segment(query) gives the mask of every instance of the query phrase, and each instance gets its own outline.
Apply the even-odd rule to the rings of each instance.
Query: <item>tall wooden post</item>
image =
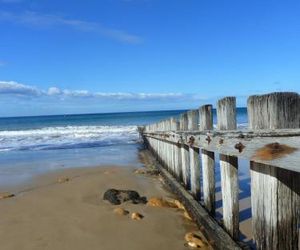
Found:
[[[182,168],[183,182],[186,188],[189,189],[190,185],[190,166],[189,151],[189,147],[186,145],[182,143],[181,146],[181,156]],[[180,116],[180,127],[181,131],[187,131],[188,129],[188,118],[187,113],[185,113]]]
[[[182,151],[181,147],[181,143],[177,143],[175,147],[176,156],[175,157],[176,164],[177,178],[179,182],[183,182],[182,164],[182,156],[181,151]],[[180,131],[180,123],[178,120],[176,123],[176,131]]]
[[[258,163],[250,161],[251,175],[251,192],[252,214],[252,220],[254,239],[256,243],[257,249],[283,250],[288,249],[299,249],[299,238],[298,234],[300,222],[300,173],[286,170],[269,165]],[[250,129],[269,129],[300,128],[300,96],[296,93],[273,93],[271,94],[256,96],[250,96],[248,99],[248,113]]]
[[[172,152],[171,148],[172,146],[169,142],[165,142],[166,148],[166,152],[167,164],[169,172],[173,173],[172,171],[172,167],[173,167],[171,159],[172,159],[171,156]],[[166,122],[166,127],[165,131],[170,131],[171,129],[171,123],[170,119],[167,119]]]
[[[202,166],[203,192],[203,196],[204,204],[206,208],[211,215],[215,215],[215,157],[214,152],[208,151],[202,148],[201,153]],[[199,128],[201,131],[208,130],[213,130],[213,120],[212,105],[204,105],[199,108],[200,124]]]
[[[239,239],[239,201],[238,196],[239,192],[238,177],[238,161],[237,157],[220,154],[221,183],[222,194],[223,208],[223,220],[225,228],[231,236],[235,239]],[[236,97],[226,97],[218,101],[217,110],[218,130],[236,130]]]
[[[189,149],[190,165],[190,173],[191,191],[196,200],[200,200],[200,193],[201,195],[200,186],[200,161],[199,148],[193,147],[193,145],[190,145]],[[199,111],[197,110],[192,110],[188,111],[188,130],[191,131],[197,131],[199,127]]]
[[[176,154],[176,145],[170,143],[171,153],[171,165],[172,173],[177,179],[177,158],[178,158]],[[177,126],[177,122],[175,118],[173,117],[171,118],[170,119],[170,129],[172,132],[176,132]]]

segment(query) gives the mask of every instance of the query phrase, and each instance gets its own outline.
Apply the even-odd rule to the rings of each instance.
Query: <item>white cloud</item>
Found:
[[[50,87],[47,92],[47,93],[49,96],[60,95],[62,93],[60,89],[56,87]]]
[[[74,91],[68,90],[63,90],[62,92],[64,96],[73,97],[93,97],[94,95],[88,91],[86,90],[72,90]]]
[[[42,94],[43,93],[36,88],[31,86],[30,86],[22,84],[12,81],[0,81],[0,95],[10,95],[33,96],[38,96]]]
[[[42,97],[56,98],[63,99],[70,98],[68,99],[77,98],[90,98],[108,100],[157,100],[187,100],[196,99],[200,100],[205,98],[196,97],[192,94],[172,93],[130,93],[118,92],[114,93],[96,92],[91,92],[87,90],[69,90],[67,89],[63,90],[57,87],[51,87],[47,90],[42,90],[35,87],[23,84],[18,83],[13,81],[0,81],[0,95],[19,96]]]
[[[2,11],[0,11],[0,21],[10,22],[22,25],[26,25],[38,27],[42,28],[46,28],[56,26],[63,26],[69,28],[75,29],[84,32],[89,32],[93,33],[122,42],[132,44],[137,44],[143,40],[138,36],[131,34],[126,31],[118,29],[106,27],[99,23],[86,21],[75,19],[70,19],[55,15],[44,14],[36,13],[38,12],[26,11],[21,13],[17,13]]]

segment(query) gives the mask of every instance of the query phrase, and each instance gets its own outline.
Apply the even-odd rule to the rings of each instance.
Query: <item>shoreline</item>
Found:
[[[175,198],[172,194],[165,189],[159,179],[147,176],[132,173],[136,167],[100,166],[58,170],[34,178],[30,184],[22,185],[15,197],[6,199],[0,200],[0,213],[6,215],[1,218],[0,228],[1,250],[20,249],[103,249],[107,250],[112,249],[186,249],[184,237],[187,232],[199,230],[194,223],[184,218],[178,209],[150,207],[143,204],[137,204],[125,203],[119,206],[114,206],[103,200],[103,194],[108,188],[129,189],[135,190],[148,198],[154,197]],[[121,207],[129,211],[141,213],[144,217],[141,221],[135,221],[127,216],[119,216],[113,213],[114,207]],[[69,178],[68,181],[59,182],[59,178]]]

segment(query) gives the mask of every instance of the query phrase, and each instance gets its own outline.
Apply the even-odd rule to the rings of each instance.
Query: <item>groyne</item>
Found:
[[[168,180],[174,191],[178,193],[189,208],[194,219],[210,233],[217,249],[232,249],[241,247],[237,244],[239,237],[239,183],[238,179],[239,169],[238,158],[245,159],[250,162],[252,227],[253,239],[257,249],[283,250],[288,249],[299,249],[300,205],[300,98],[298,93],[284,92],[278,92],[262,95],[249,96],[247,103],[248,128],[241,130],[237,129],[236,114],[236,97],[226,97],[217,101],[217,129],[213,125],[213,105],[209,104],[182,114],[179,119],[172,117],[163,121],[140,128],[140,132],[146,145],[157,159],[162,167],[162,172]],[[214,218],[216,197],[215,196],[215,167],[220,167],[223,218],[221,224]],[[219,154],[220,164],[216,166],[216,154]]]

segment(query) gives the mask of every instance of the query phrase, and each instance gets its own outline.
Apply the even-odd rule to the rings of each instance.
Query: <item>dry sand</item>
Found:
[[[134,174],[132,168],[110,167],[72,169],[52,173],[40,177],[27,187],[23,187],[24,192],[18,191],[16,197],[0,200],[0,250],[27,250],[44,249],[59,250],[63,249],[74,250],[80,249],[89,250],[97,249],[104,250],[152,250],[156,249],[165,250],[187,249],[184,239],[186,233],[197,229],[195,224],[183,218],[182,211],[172,208],[163,208],[151,207],[140,204],[136,205],[127,203],[118,206],[114,206],[102,200],[103,193],[109,188],[126,189],[132,189],[149,198],[154,196],[161,197],[171,197],[170,193],[165,190],[158,179]],[[117,215],[113,211],[116,207],[121,207],[131,212],[126,216]],[[130,216],[132,212],[139,212],[145,217],[141,220],[132,220]],[[70,178],[68,182],[59,183],[57,179],[66,177]]]

